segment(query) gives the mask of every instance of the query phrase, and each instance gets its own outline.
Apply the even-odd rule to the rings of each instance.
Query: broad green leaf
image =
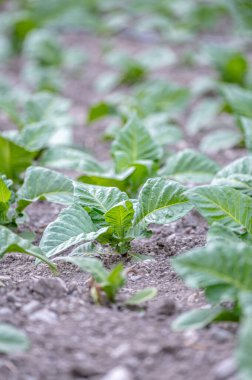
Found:
[[[1,95],[0,100],[0,110],[6,114],[10,121],[11,121],[20,129],[22,129],[24,125],[22,120],[21,119],[17,109],[17,103],[13,98],[12,96],[2,97]]]
[[[11,192],[8,188],[4,179],[0,177],[0,204],[3,203],[8,203],[11,197]]]
[[[226,226],[220,223],[216,222],[214,222],[209,229],[207,235],[207,241],[209,244],[219,242],[223,242],[224,244],[227,240],[230,244],[230,242],[233,242],[233,244],[242,243],[241,236],[237,234],[229,228]]]
[[[21,131],[16,137],[14,142],[23,146],[30,151],[38,151],[50,145],[50,140],[55,133],[56,128],[48,122],[42,121],[43,122],[38,122],[30,124],[24,127]]]
[[[188,286],[195,288],[204,288],[215,285],[226,285],[238,291],[252,291],[252,248],[247,246],[242,243],[234,245],[233,243],[229,244],[227,241],[223,243],[211,244],[204,248],[196,248],[189,252],[173,259],[173,266],[176,271],[184,280]]]
[[[119,73],[116,77],[116,84],[123,85],[133,85],[144,80],[146,77],[148,72],[147,68],[135,59],[130,57],[126,59],[125,59],[123,63]]]
[[[204,100],[194,109],[192,114],[191,114],[187,124],[186,128],[189,134],[193,136],[193,135],[197,134],[200,130],[210,127],[220,110],[220,102],[217,100],[208,99]]]
[[[235,83],[240,85],[244,85],[246,76],[248,69],[248,63],[246,58],[241,52],[233,50],[227,49],[222,48],[224,47],[216,47],[211,49],[211,55],[212,61],[219,73],[220,79],[224,82]]]
[[[226,101],[231,108],[231,109],[236,115],[240,116],[244,116],[250,118],[252,118],[252,106],[251,108],[252,100],[252,91],[238,86],[232,85],[224,85],[220,87],[222,91]]]
[[[181,140],[183,135],[182,131],[178,126],[174,124],[169,123],[167,124],[163,124],[156,126],[152,126],[152,128],[150,128],[146,127],[150,133],[155,142],[161,146],[166,145],[172,145],[176,143],[180,140]]]
[[[113,234],[116,238],[121,239],[123,240],[132,224],[134,213],[133,205],[131,201],[127,200],[126,200],[114,206],[108,211],[107,211],[105,215],[105,220],[109,225],[113,227]]]
[[[241,324],[239,331],[238,342],[238,346],[236,350],[236,358],[237,358],[240,375],[241,380],[250,380],[252,377],[252,363],[251,359],[252,353],[252,317],[250,316],[245,318],[244,319]]]
[[[114,116],[118,114],[117,107],[112,104],[103,101],[98,103],[97,103],[90,107],[88,113],[87,118],[87,122],[90,123],[91,123],[99,119],[109,116]]]
[[[227,2],[227,5],[230,6],[231,12],[232,10],[232,15],[237,23],[238,28],[242,27],[247,29],[247,31],[251,30],[252,9],[250,0],[232,0]]]
[[[149,115],[145,118],[143,120],[145,127],[148,131],[154,140],[160,145],[171,145],[181,140],[183,135],[182,131],[176,124],[171,122],[169,118],[169,114],[165,112],[160,113],[154,113]]]
[[[234,161],[219,171],[212,182],[213,184],[230,186],[240,190],[244,193],[251,196],[252,194],[252,157],[246,156]]]
[[[139,194],[138,203],[136,207],[134,220],[133,224],[135,229],[145,229],[149,223],[167,224],[182,217],[192,209],[192,207],[184,193],[185,189],[183,186],[176,182],[162,178],[148,179]]]
[[[69,114],[71,104],[69,100],[59,96],[53,94],[48,92],[40,92],[31,96],[29,100],[25,103],[24,118],[26,123],[34,123],[39,122],[43,120],[53,123],[57,126],[62,128],[67,126],[71,124],[72,120]]]
[[[252,119],[251,119],[244,117],[240,117],[238,126],[240,126],[240,128],[242,131],[244,135],[245,145],[247,149],[251,152],[252,150]]]
[[[37,152],[32,152],[25,149],[25,148],[2,136],[0,136],[0,173],[5,174],[9,178],[16,180],[18,179],[20,174],[29,166],[30,166]]]
[[[70,205],[73,201],[73,196],[74,188],[73,184],[71,180],[60,173],[53,171],[49,169],[38,167],[30,167],[26,172],[24,182],[22,186],[18,192],[18,209],[21,210],[29,204],[38,200],[44,200],[65,205]]]
[[[128,122],[125,127],[120,130],[116,139],[112,145],[112,154],[115,160],[117,170],[121,171],[132,166],[135,162],[143,160],[159,161],[162,155],[162,150],[154,141],[148,132],[137,117],[133,116]]]
[[[199,211],[207,220],[210,224],[217,221],[235,230],[242,226],[251,234],[252,232],[252,198],[244,194],[239,191],[227,186],[209,185],[211,186],[203,186],[186,191],[186,195]]]
[[[22,238],[7,228],[0,225],[0,260],[7,253],[14,252],[18,252],[26,254],[32,256],[37,259],[47,264],[54,273],[57,274],[57,267],[44,256],[42,251],[36,246],[32,245],[30,241]]]
[[[26,351],[29,347],[29,341],[25,333],[24,333],[13,326],[9,324],[5,323],[0,323],[0,353],[8,354],[14,352],[19,352]]]
[[[242,142],[242,136],[240,132],[241,131],[227,130],[221,129],[209,133],[209,134],[205,135],[201,141],[200,146],[200,150],[207,153],[214,153],[228,149],[232,148]]]
[[[149,178],[155,176],[157,169],[157,165],[153,161],[147,160],[142,160],[134,163],[133,167],[127,170],[132,170],[132,172],[129,176],[126,181],[127,189],[127,193],[131,195],[131,196],[135,196],[140,186]]]
[[[107,213],[112,207],[121,202],[128,200],[128,197],[126,193],[122,192],[117,188],[112,187],[108,187],[96,186],[74,182],[74,194],[76,201],[84,207],[91,208],[89,209],[94,210],[103,215]]]
[[[93,185],[107,187],[116,187],[122,191],[126,191],[127,189],[128,183],[127,183],[130,178],[131,178],[133,173],[134,173],[136,168],[132,167],[118,174],[115,173],[110,171],[108,172],[102,173],[88,172],[78,177],[78,181],[88,184]]]
[[[49,149],[42,154],[40,161],[40,165],[44,166],[58,169],[62,169],[73,170],[79,172],[90,172],[103,173],[104,169],[92,156],[85,152],[81,150],[76,149],[69,147],[59,147],[61,146]]]
[[[95,254],[98,254],[103,253],[102,247],[101,246],[96,244],[92,241],[88,242],[87,242],[80,245],[74,249],[72,251],[68,256],[82,256],[82,257],[87,255],[88,256],[95,256]]]
[[[65,257],[64,260],[73,264],[77,266],[83,271],[89,273],[98,283],[105,282],[107,279],[109,272],[103,265],[101,261],[97,259],[93,258],[75,257]]]
[[[57,218],[54,222],[50,223],[45,230],[40,243],[40,247],[43,252],[49,257],[54,256],[59,253],[77,244],[87,241],[95,240],[100,234],[106,231],[106,228],[97,231],[97,230],[90,217],[86,211],[78,204],[73,204],[73,205],[61,211]]]
[[[59,42],[56,34],[52,35],[52,31],[43,29],[37,29],[28,34],[28,35],[24,42],[23,51],[24,56],[26,59],[34,61],[43,67],[54,66],[59,67],[63,65],[64,59],[64,52],[63,48]]]
[[[206,156],[190,149],[187,149],[180,152],[169,157],[166,162],[164,167],[160,170],[159,174],[176,180],[182,182],[205,183],[211,181],[214,176],[217,172],[219,168],[217,164]]]
[[[9,208],[9,204],[11,197],[11,192],[8,187],[5,180],[0,175],[0,224],[5,224],[9,222],[8,216],[7,215]]]
[[[156,296],[157,294],[157,289],[155,288],[144,288],[144,289],[139,291],[134,294],[128,299],[124,302],[128,305],[138,305],[145,302],[150,300]]]
[[[196,329],[200,329],[206,326],[212,322],[216,320],[216,318],[220,317],[221,315],[225,310],[224,308],[218,306],[212,308],[192,310],[184,313],[175,320],[172,324],[172,329],[176,331],[180,331],[188,329],[192,330]]]
[[[239,302],[242,312],[243,316],[248,317],[252,317],[252,292],[250,291],[244,291],[239,293]]]
[[[217,179],[222,178],[227,178],[233,175],[234,174],[239,174],[252,176],[252,157],[250,156],[246,156],[238,159],[234,161],[230,164],[226,166],[218,172],[215,178]]]
[[[190,92],[185,87],[181,87],[165,81],[155,79],[155,80],[148,81],[138,86],[134,94],[137,104],[137,108],[141,116],[146,116],[158,112],[168,112],[170,116],[174,116],[183,109],[184,109],[189,99]]]

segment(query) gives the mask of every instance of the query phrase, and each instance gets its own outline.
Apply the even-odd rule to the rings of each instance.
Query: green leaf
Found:
[[[104,215],[114,206],[119,203],[128,200],[128,197],[126,193],[122,192],[117,188],[113,187],[104,187],[100,186],[86,185],[76,182],[74,184],[74,194],[76,201],[84,207],[97,211],[97,213]]]
[[[14,142],[24,147],[30,151],[38,151],[49,146],[50,144],[50,140],[55,133],[57,129],[47,121],[42,121],[30,124],[29,124],[23,128],[19,134],[15,137]]]
[[[109,273],[109,271],[105,268],[100,260],[93,258],[73,257],[65,257],[64,260],[73,264],[77,266],[83,271],[88,273],[94,278],[97,283],[101,283],[106,281]]]
[[[203,152],[210,153],[214,153],[225,150],[231,148],[232,148],[242,142],[242,136],[240,132],[238,131],[220,129],[222,130],[218,130],[211,132],[203,137],[200,144],[200,148]]]
[[[187,124],[186,129],[187,129],[189,134],[193,136],[197,134],[200,130],[210,127],[220,110],[220,102],[217,100],[207,99],[202,101],[199,105],[195,107],[192,114],[191,114]]]
[[[188,329],[192,330],[199,329],[200,329],[206,326],[212,322],[216,320],[216,318],[220,317],[221,315],[225,310],[224,308],[218,306],[212,308],[192,310],[184,313],[175,320],[172,324],[172,329],[175,331],[180,331]]]
[[[97,173],[93,172],[93,173],[88,172],[85,174],[78,177],[78,181],[83,182],[87,184],[106,187],[116,187],[122,191],[126,190],[128,185],[128,181],[132,176],[132,175],[135,171],[135,167],[132,167],[118,174],[115,173],[111,171],[104,173]]]
[[[54,256],[62,251],[64,251],[74,245],[88,241],[94,240],[102,233],[106,231],[106,229],[97,230],[90,217],[86,211],[78,204],[73,204],[73,205],[61,211],[57,218],[54,222],[50,223],[45,230],[40,243],[40,247],[43,252],[49,257]]]
[[[207,241],[209,244],[217,242],[221,242],[225,243],[226,241],[231,242],[234,244],[241,243],[242,241],[238,234],[237,234],[229,228],[226,226],[220,223],[216,222],[214,222],[209,229],[207,235]]]
[[[149,115],[145,118],[143,120],[145,127],[148,131],[156,143],[160,145],[171,145],[176,143],[181,140],[183,135],[182,131],[175,123],[171,122],[169,118],[169,114],[165,112],[161,113],[154,113]]]
[[[0,326],[0,352],[6,354],[8,354],[14,352],[19,352],[26,351],[29,347],[29,341],[26,335],[22,332],[13,326],[6,323],[1,323]]]
[[[184,193],[185,189],[183,186],[176,182],[162,178],[156,178],[152,179],[148,179],[141,191],[138,198],[138,203],[136,207],[134,220],[133,224],[135,228],[145,229],[149,223],[167,224],[182,217],[192,209],[192,207]]]
[[[7,185],[6,182],[3,177],[0,176],[0,224],[5,224],[9,222],[8,214],[9,206],[10,208],[9,202],[10,204],[11,196],[12,194]]]
[[[91,242],[87,242],[80,245],[74,249],[72,251],[68,256],[68,257],[71,256],[71,257],[76,256],[94,256],[98,253],[103,253],[103,247],[94,243],[93,241],[89,241]]]
[[[20,174],[29,166],[30,166],[37,152],[31,152],[25,149],[25,148],[2,136],[0,136],[0,173],[5,174],[9,178],[16,180],[18,179]]]
[[[211,51],[212,60],[215,66],[219,73],[220,78],[223,82],[236,83],[240,85],[244,85],[246,76],[248,69],[248,63],[246,58],[241,52],[228,49],[224,49],[219,47],[217,48],[212,48]]]
[[[8,203],[11,197],[11,192],[8,188],[3,178],[0,177],[0,204],[3,203]]]
[[[186,191],[186,195],[199,211],[207,220],[210,224],[216,221],[235,230],[239,229],[242,225],[251,235],[252,231],[252,198],[244,194],[239,191],[227,186],[209,185],[211,186],[203,186]]]
[[[231,108],[232,112],[240,116],[244,116],[250,118],[252,118],[252,110],[251,106],[252,102],[252,91],[243,88],[235,85],[222,85],[221,89],[226,101]]]
[[[252,150],[252,119],[251,119],[244,117],[240,117],[238,126],[240,126],[240,128],[242,131],[244,135],[245,145],[247,149],[251,152]]]
[[[184,280],[188,286],[195,288],[204,288],[215,285],[229,285],[230,288],[233,288],[237,291],[252,291],[252,248],[247,246],[242,243],[235,245],[226,241],[221,243],[211,244],[204,248],[196,248],[187,253],[173,259],[173,266],[176,271]]]
[[[39,167],[30,167],[26,172],[26,173],[23,185],[18,192],[18,209],[22,211],[27,205],[38,200],[44,200],[65,205],[70,205],[73,201],[73,196],[74,188],[73,184],[71,180],[60,173],[47,169]]]
[[[143,160],[159,161],[162,155],[162,150],[154,141],[148,132],[137,117],[133,116],[128,122],[125,127],[120,130],[115,140],[112,145],[112,154],[114,158],[117,170],[121,171],[132,166],[135,162]]]
[[[88,113],[87,118],[87,122],[90,123],[107,116],[114,116],[118,114],[118,112],[116,106],[113,105],[103,101],[97,103],[90,107]]]
[[[134,94],[137,104],[137,109],[139,109],[139,114],[142,116],[146,116],[158,112],[165,112],[169,113],[170,117],[176,115],[184,109],[188,101],[190,93],[187,88],[178,86],[164,81],[155,79],[146,82],[138,86]]]
[[[18,252],[32,256],[37,259],[47,264],[54,273],[57,274],[57,267],[44,256],[42,251],[36,246],[32,245],[30,241],[22,238],[7,228],[0,225],[0,260],[6,253],[13,252]]]
[[[151,135],[154,140],[158,144],[161,146],[166,145],[172,145],[176,143],[180,140],[181,140],[183,135],[181,129],[177,126],[174,124],[162,124],[157,126],[153,125],[153,128],[147,128]]]
[[[239,330],[238,345],[237,349],[236,350],[236,356],[238,363],[240,375],[242,380],[250,380],[252,377],[252,363],[251,359],[252,353],[252,317],[250,316],[248,317],[247,317],[243,320]]]
[[[239,293],[239,302],[242,312],[243,316],[248,317],[252,317],[252,292],[250,291],[243,291]]]
[[[246,156],[234,161],[219,171],[215,177],[212,183],[218,185],[225,185],[233,187],[236,189],[240,190],[244,193],[251,196],[252,194],[252,157]]]
[[[101,284],[104,292],[105,292],[108,298],[111,302],[113,302],[118,291],[124,284],[126,280],[126,278],[123,272],[124,269],[122,264],[120,263],[114,267],[110,272],[105,283]]]
[[[154,298],[157,294],[157,289],[155,288],[144,288],[144,289],[139,291],[133,295],[128,299],[124,302],[128,305],[138,305],[145,302],[150,300]]]
[[[60,67],[64,62],[64,52],[63,48],[59,42],[56,34],[52,35],[52,30],[38,29],[28,34],[27,38],[25,40],[23,50],[23,54],[26,59],[34,61],[43,67],[52,66]]]
[[[165,166],[160,170],[159,174],[176,180],[182,182],[203,183],[210,182],[214,176],[217,172],[219,168],[217,164],[206,156],[190,149],[186,149],[169,157],[165,164]]]
[[[103,173],[104,169],[92,156],[85,152],[81,150],[76,149],[69,147],[59,147],[61,146],[49,149],[42,154],[40,161],[40,165],[57,169],[64,169],[73,170],[79,172],[90,172]]]
[[[114,206],[108,211],[106,212],[105,216],[105,220],[109,225],[113,227],[113,233],[116,238],[123,240],[132,224],[134,213],[133,205],[131,201],[127,200],[126,200]]]
[[[71,104],[69,100],[51,93],[43,91],[32,95],[25,104],[24,117],[25,121],[27,124],[39,122],[43,120],[51,123],[55,126],[62,128],[71,125],[72,120],[69,114]]]

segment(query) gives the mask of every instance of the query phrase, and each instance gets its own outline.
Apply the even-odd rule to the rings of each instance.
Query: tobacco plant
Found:
[[[125,254],[129,251],[131,241],[144,236],[148,236],[148,226],[150,223],[167,224],[180,218],[190,211],[192,207],[184,193],[185,189],[182,185],[174,181],[168,180],[161,178],[148,179],[142,188],[137,199],[130,199],[126,193],[121,191],[117,188],[112,188],[75,183],[74,196],[74,202],[70,207],[63,209],[56,220],[47,226],[43,235],[40,245],[41,250],[49,257],[53,257],[61,252],[70,248],[88,241],[96,241],[103,245],[108,244],[112,250],[121,254]]]
[[[99,304],[103,304],[107,302],[115,302],[116,296],[121,288],[124,286],[127,281],[127,272],[121,263],[117,265],[111,270],[106,269],[100,260],[94,258],[80,257],[67,257],[65,260],[77,266],[82,270],[90,274],[91,278],[89,281],[90,294],[94,302]],[[157,292],[156,288],[145,288],[139,291],[125,301],[123,302],[128,305],[138,305],[151,299],[156,296]]]

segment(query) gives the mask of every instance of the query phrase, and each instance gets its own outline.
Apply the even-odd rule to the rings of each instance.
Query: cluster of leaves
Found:
[[[108,244],[117,252],[123,254],[128,252],[132,240],[142,236],[146,236],[146,231],[150,223],[167,224],[178,219],[186,214],[192,207],[188,200],[184,195],[185,188],[177,182],[160,178],[148,179],[142,188],[137,199],[130,199],[126,193],[121,191],[117,188],[104,187],[75,183],[74,190],[74,203],[60,213],[57,219],[46,228],[40,244],[40,248],[48,257],[52,257],[65,250],[75,245],[88,241],[97,241],[102,244]],[[80,252],[79,246],[77,251]]]

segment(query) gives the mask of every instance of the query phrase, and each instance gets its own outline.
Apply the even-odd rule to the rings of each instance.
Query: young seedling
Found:
[[[100,260],[94,258],[74,257],[68,257],[64,259],[69,262],[78,266],[82,270],[90,274],[92,276],[88,282],[90,290],[90,294],[94,302],[98,304],[103,305],[107,303],[107,302],[112,303],[116,301],[116,297],[119,291],[125,284],[127,280],[127,269],[126,271],[121,263],[120,263],[111,270],[106,269]],[[157,292],[156,288],[146,288],[136,293],[131,297],[125,301],[126,304],[131,305],[138,305],[151,299],[156,296]]]

